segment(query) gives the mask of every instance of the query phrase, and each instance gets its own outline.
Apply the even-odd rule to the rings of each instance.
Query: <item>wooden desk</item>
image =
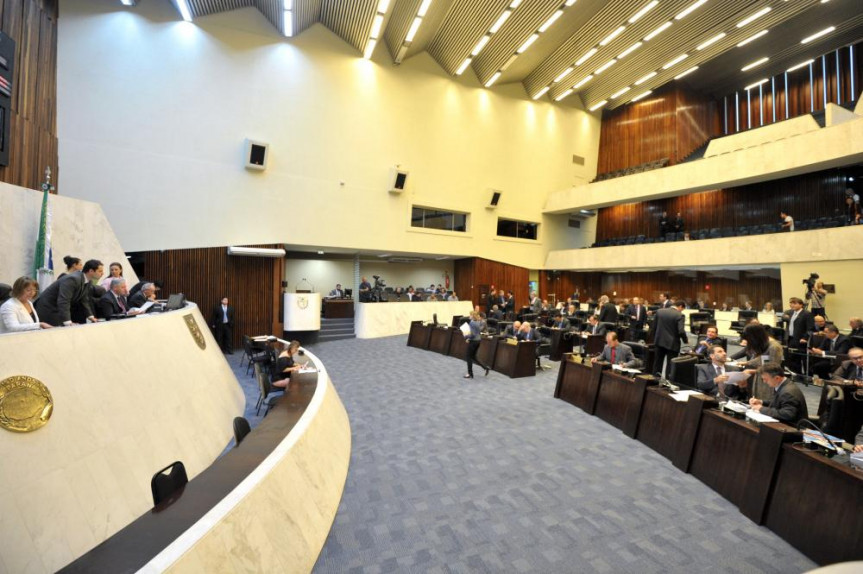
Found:
[[[451,342],[453,331],[447,327],[436,327],[432,326],[430,331],[429,344],[429,350],[445,355],[448,354]]]
[[[596,416],[620,429],[629,437],[635,438],[637,431],[644,397],[648,384],[647,379],[637,377],[633,379],[613,372],[609,368],[602,372],[596,403],[595,412]]]
[[[686,420],[685,414],[688,402],[679,402],[672,398],[668,390],[654,386],[647,389],[643,402],[643,410],[639,422],[636,438],[643,443],[670,460],[674,460],[678,454],[683,427]]]
[[[511,378],[519,378],[529,376],[535,376],[536,372],[535,361],[536,363],[536,346],[538,344],[534,341],[522,341],[515,344],[511,344],[501,340],[497,345],[497,350],[494,359],[493,368],[494,370]]]
[[[413,347],[424,349],[428,349],[430,340],[430,336],[432,327],[429,325],[425,325],[420,321],[414,321],[411,323],[407,345]]]
[[[478,351],[477,356],[482,363],[490,366],[494,365],[499,341],[498,337],[483,337]]]
[[[863,559],[863,472],[799,446],[784,444],[780,453],[774,489],[767,508],[765,525],[818,564],[825,564]]]
[[[354,301],[351,299],[324,299],[323,304],[323,316],[328,319],[341,318],[354,318]]]
[[[578,407],[589,414],[594,414],[596,399],[602,373],[602,365],[598,363],[590,363],[584,364],[573,361],[573,353],[566,353],[561,362],[554,396]]]
[[[571,353],[573,349],[575,340],[579,335],[573,332],[570,336],[566,335],[570,332],[553,328],[551,331],[549,360],[556,361],[560,361],[565,353]]]
[[[450,346],[448,351],[448,355],[462,360],[466,360],[467,346],[467,342],[462,332],[457,327],[449,327],[453,332],[450,339]]]

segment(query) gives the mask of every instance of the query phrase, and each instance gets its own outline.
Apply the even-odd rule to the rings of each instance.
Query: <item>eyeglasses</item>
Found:
[[[850,360],[855,361],[859,361],[863,360],[863,355],[859,355],[861,356],[857,356],[849,357]]]

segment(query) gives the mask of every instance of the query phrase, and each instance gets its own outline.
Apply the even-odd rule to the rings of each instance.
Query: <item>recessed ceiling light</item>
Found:
[[[599,44],[601,47],[606,45],[619,35],[625,31],[626,27],[624,26],[620,26],[603,39]]]
[[[518,54],[522,54],[538,39],[539,35],[536,33],[534,33],[520,46],[516,52]]]
[[[786,70],[788,72],[792,72],[804,67],[808,66],[814,62],[814,59],[811,59],[804,62],[802,62],[796,65],[791,67]]]
[[[653,90],[648,90],[632,98],[631,102],[635,102],[651,94]]]
[[[383,14],[377,14],[374,19],[370,35],[371,38],[376,39],[378,38],[380,33],[384,18]]]
[[[631,17],[628,21],[630,24],[634,24],[636,22],[648,12],[658,5],[658,0],[653,0]]]
[[[830,27],[820,31],[808,37],[804,38],[801,42],[801,44],[805,44],[809,42],[832,32],[836,30],[835,26],[830,26]]]
[[[498,19],[492,26],[489,31],[492,34],[496,33],[502,26],[504,24],[511,14],[511,10],[506,10]]]
[[[405,40],[407,42],[412,42],[422,22],[422,18],[416,17],[412,23]]]
[[[559,82],[575,69],[573,67],[569,67],[559,75],[553,80],[553,83],[557,83]]]
[[[536,95],[534,95],[532,99],[536,100],[543,96],[544,94],[548,92],[550,88],[549,86],[546,86],[540,90]]]
[[[656,29],[644,37],[645,42],[651,40],[672,25],[672,21],[668,21],[660,26]]]
[[[596,48],[592,48],[575,62],[575,66],[580,66],[582,64],[598,52]]]
[[[565,6],[568,7],[569,7],[576,3],[577,0],[568,0],[565,2]]]
[[[387,11],[389,6],[390,0],[380,0],[380,1],[377,8],[377,12],[385,14]]]
[[[741,28],[745,26],[764,15],[771,11],[771,7],[768,6],[764,8],[753,14],[741,21],[737,23],[736,27]]]
[[[759,81],[749,85],[744,88],[746,90],[750,90],[763,84],[769,81],[766,77],[765,79],[759,80]]]
[[[188,0],[177,0],[177,5],[181,15],[182,19],[187,22],[191,22],[192,18],[190,10],[188,4]]]
[[[699,66],[695,66],[691,68],[674,77],[675,80],[678,80],[686,76],[695,71],[699,68]]]
[[[658,73],[654,71],[634,82],[634,85],[640,85],[645,82],[656,76]]]
[[[581,87],[593,79],[593,75],[588,75],[588,76],[584,78],[573,86],[573,89],[577,89]]]
[[[490,36],[484,35],[477,44],[471,52],[471,56],[477,56],[482,50],[490,40]]]
[[[541,33],[543,33],[563,14],[563,10],[558,10],[537,30]]]
[[[610,99],[614,99],[631,90],[632,89],[628,86],[624,88],[615,93],[610,96]]]
[[[683,54],[679,56],[670,61],[664,65],[663,64],[663,69],[667,69],[688,58],[688,54]]]
[[[555,98],[555,101],[560,101],[573,93],[573,89],[569,89],[559,95]]]
[[[620,54],[618,55],[618,59],[621,59],[625,57],[634,51],[642,46],[644,44],[640,41],[634,44],[625,50]]]
[[[675,20],[681,20],[689,14],[707,2],[707,0],[698,0],[675,16]]]
[[[602,100],[589,108],[589,111],[594,111],[606,105],[609,102],[606,100]]]
[[[769,60],[769,57],[764,57],[745,66],[740,70],[744,72],[761,65]]]
[[[376,40],[371,38],[368,42],[364,52],[363,59],[370,59],[373,53],[376,46]]]
[[[286,9],[283,13],[283,34],[287,37],[293,37],[293,23],[292,12]]]
[[[456,75],[461,75],[466,69],[471,62],[473,60],[470,58],[466,58],[459,67],[456,71]]]
[[[697,46],[697,50],[702,50],[706,48],[720,40],[724,38],[727,34],[723,32],[707,40],[701,44]]]
[[[325,254],[325,252],[321,250],[319,250],[318,249],[317,254],[321,255]]]
[[[737,47],[741,47],[763,36],[768,33],[767,28],[753,35],[741,42],[737,44]]]
[[[498,71],[485,83],[485,87],[489,87],[495,83],[500,77],[502,73]]]
[[[420,17],[424,17],[426,14],[432,2],[432,0],[423,0],[423,1],[418,11],[417,15]]]
[[[603,72],[618,62],[617,61],[616,59],[612,59],[607,62],[595,71],[595,74],[599,74]]]

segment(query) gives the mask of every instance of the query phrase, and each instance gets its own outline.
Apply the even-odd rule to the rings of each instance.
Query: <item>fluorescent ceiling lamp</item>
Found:
[[[762,64],[768,61],[769,59],[768,57],[764,57],[751,63],[745,66],[740,70],[744,72],[761,65]]]
[[[763,84],[769,81],[768,80],[767,78],[766,78],[759,81],[749,85],[744,88],[746,90],[750,90]]]
[[[284,257],[286,253],[285,249],[280,248],[276,249],[272,248],[256,248],[232,246],[227,246],[227,255],[236,255],[251,256],[275,258]]]
[[[518,7],[522,2],[522,0],[513,0],[510,5],[509,7],[512,9],[514,9]]]
[[[293,34],[293,26],[292,11],[283,11],[283,34],[287,37],[291,37]]]
[[[477,44],[471,53],[471,56],[475,56],[479,54],[489,41],[490,37],[488,35],[484,35]]]
[[[534,33],[520,46],[516,52],[518,54],[522,54],[538,39],[539,35],[536,33]]]
[[[655,70],[635,82],[634,85],[640,85],[645,82],[656,76],[658,74]]]
[[[574,69],[573,67],[569,67],[563,72],[559,75],[553,80],[553,83],[557,83],[559,82],[573,71]]]
[[[538,29],[539,33],[543,33],[563,14],[563,10],[559,9]]]
[[[619,54],[617,58],[621,59],[625,57],[634,51],[642,46],[644,44],[640,41],[634,44],[625,50],[620,54]]]
[[[675,80],[678,80],[686,76],[695,71],[699,68],[699,66],[695,66],[691,68],[674,77]]]
[[[771,11],[771,7],[768,6],[755,13],[741,21],[737,23],[736,27],[741,28],[745,26],[764,15]]]
[[[501,16],[498,19],[492,26],[489,31],[492,34],[496,33],[502,26],[511,14],[511,10],[505,10]]]
[[[792,72],[804,67],[808,66],[814,62],[814,59],[811,59],[804,62],[802,62],[792,67],[787,69],[787,72]]]
[[[121,4],[125,5],[126,6],[134,6],[137,4],[137,0],[121,0]]]
[[[612,59],[607,62],[595,71],[595,74],[599,74],[603,72],[618,62],[617,61],[616,59]]]
[[[610,99],[614,99],[631,90],[632,89],[628,86],[624,88],[615,93],[610,96]]]
[[[645,42],[651,40],[672,25],[672,21],[668,21],[644,37]]]
[[[187,0],[176,0],[178,8],[180,12],[182,19],[187,22],[192,22],[192,17],[189,8]]]
[[[588,75],[573,86],[573,89],[577,89],[581,87],[593,79],[593,75]]]
[[[767,34],[769,30],[765,29],[737,44],[737,47],[741,47]]]
[[[634,102],[638,101],[651,94],[653,90],[648,90],[634,97],[631,101]]]
[[[547,86],[543,88],[531,98],[534,100],[536,100],[543,96],[543,95],[549,91],[550,87],[551,86]]]
[[[420,17],[424,17],[428,11],[429,8],[432,2],[432,0],[423,0],[423,1],[418,11],[418,16]]]
[[[370,39],[368,43],[364,52],[363,59],[370,59],[376,46],[376,39]]]
[[[589,108],[589,111],[594,111],[604,106],[608,103],[608,100],[602,100]]]
[[[502,73],[498,71],[485,83],[485,87],[489,87],[493,85],[500,77]]]
[[[697,50],[702,50],[706,48],[724,38],[727,34],[723,32],[707,40],[701,44],[697,46]]]
[[[582,64],[598,52],[596,48],[592,48],[575,62],[575,66],[580,66]]]
[[[466,58],[459,67],[456,71],[456,75],[461,75],[465,70],[471,62],[473,60],[470,58]]]
[[[573,93],[573,89],[569,89],[559,95],[555,98],[555,101],[560,101]]]
[[[662,68],[667,69],[688,58],[688,54],[683,54],[666,63]]]
[[[708,1],[706,0],[698,0],[675,16],[675,20],[681,20],[689,14],[700,7]]]
[[[377,8],[377,12],[380,13],[385,14],[387,11],[389,6],[390,0],[380,0]]]
[[[416,17],[413,21],[405,39],[406,42],[412,42],[422,22],[422,18]]]
[[[502,71],[506,70],[517,58],[519,54],[514,54],[510,56],[510,57],[504,64],[500,69]]]
[[[625,31],[625,26],[620,26],[603,39],[599,44],[601,47],[606,45],[619,35]]]
[[[830,26],[830,27],[820,31],[808,37],[804,38],[801,42],[801,44],[805,44],[825,35],[835,31],[835,26]]]
[[[565,2],[565,6],[568,7],[569,7],[576,3],[577,0],[568,0]]]
[[[293,9],[293,0],[284,0],[283,7],[283,9],[289,11]]]
[[[371,38],[376,39],[379,37],[384,18],[383,14],[377,14],[374,19],[370,35]]]
[[[653,0],[631,17],[628,21],[630,24],[634,24],[636,22],[648,12],[658,5],[658,0]]]

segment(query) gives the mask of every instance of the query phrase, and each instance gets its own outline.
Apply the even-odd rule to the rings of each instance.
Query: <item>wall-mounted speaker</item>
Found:
[[[407,170],[402,169],[397,166],[397,167],[390,170],[388,190],[391,193],[401,193],[405,190],[409,173]]]
[[[502,192],[497,190],[491,190],[491,196],[489,204],[487,205],[487,209],[496,209],[502,196]]]
[[[245,169],[261,171],[265,170],[267,161],[269,144],[248,139],[245,139]]]

